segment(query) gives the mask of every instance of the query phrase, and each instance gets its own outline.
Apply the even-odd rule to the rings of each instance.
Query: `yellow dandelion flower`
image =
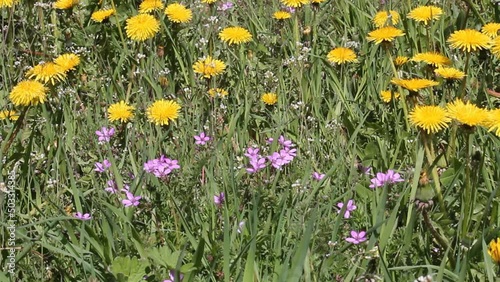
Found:
[[[383,42],[390,42],[394,41],[396,37],[403,36],[406,34],[403,31],[392,26],[387,26],[375,30],[368,33],[369,36],[367,37],[368,41],[373,41],[376,43],[374,44],[379,44]]]
[[[469,102],[465,103],[462,100],[458,99],[454,101],[447,104],[448,116],[462,124],[470,126],[474,126],[481,125],[485,123],[488,117],[488,112],[484,109],[480,108],[473,104]]]
[[[150,13],[156,10],[160,10],[164,8],[164,5],[161,0],[145,0],[140,4],[139,9],[139,13]]]
[[[386,103],[388,103],[394,98],[396,101],[400,96],[400,94],[398,93],[394,93],[390,91],[381,91],[380,96],[382,100]]]
[[[309,0],[281,0],[281,2],[285,5],[289,7],[291,7],[295,8],[300,7],[305,4],[308,4],[309,2]]]
[[[443,13],[442,9],[438,7],[434,6],[419,6],[408,13],[407,17],[414,20],[418,22],[423,22],[426,26],[430,20],[437,20]]]
[[[410,123],[424,130],[429,134],[431,133],[435,133],[443,129],[448,127],[448,123],[451,121],[446,110],[438,106],[416,106],[413,111],[409,114]]]
[[[396,79],[396,78],[391,80],[391,83],[402,87],[408,90],[413,92],[417,92],[422,89],[434,86],[439,85],[439,83],[435,81],[427,79],[414,78],[412,79]]]
[[[73,7],[79,3],[79,0],[59,0],[53,3],[53,8],[58,9],[69,9]]]
[[[219,88],[211,88],[208,92],[208,93],[212,98],[217,97],[224,97],[228,95],[228,93],[225,89]]]
[[[197,73],[201,74],[206,78],[210,78],[213,76],[219,75],[220,74],[225,70],[226,66],[223,61],[213,59],[212,57],[208,56],[205,58],[203,58],[194,63],[193,68],[194,72]]]
[[[201,0],[202,3],[211,4],[215,3],[217,0]]]
[[[357,57],[354,51],[351,49],[343,47],[339,47],[330,51],[327,55],[327,60],[332,63],[342,64],[348,62],[357,62]]]
[[[174,3],[167,6],[164,12],[167,16],[169,20],[175,23],[184,23],[189,22],[192,18],[192,12],[189,8],[188,10],[184,5],[178,3]]]
[[[405,56],[397,56],[394,60],[394,64],[398,67],[400,67],[409,61],[409,58]]]
[[[496,135],[500,137],[500,109],[496,109],[488,111],[487,119],[485,123],[486,127],[488,127],[488,130],[489,132],[494,131]]]
[[[2,110],[4,111],[0,111],[0,120],[4,120],[8,119],[12,121],[16,121],[19,117],[19,114],[12,110]]]
[[[129,105],[124,101],[123,100],[119,102],[111,105],[110,105],[108,109],[108,120],[111,122],[117,121],[126,122],[130,120],[134,117],[134,113],[132,112],[136,109],[134,107]]]
[[[498,264],[500,264],[500,238],[498,238],[491,241],[488,246],[488,253],[491,257],[494,262]]]
[[[129,18],[126,22],[126,28],[125,26],[127,36],[131,39],[137,41],[143,41],[148,39],[153,38],[160,28],[160,22],[151,15],[147,14],[140,14]]]
[[[470,29],[466,29],[464,30],[460,30],[456,31],[452,34],[450,36],[447,41],[450,45],[453,48],[468,52],[483,49],[488,49],[490,44],[490,37],[478,31]]]
[[[114,9],[107,9],[105,10],[99,10],[92,13],[91,18],[93,21],[98,22],[102,22],[110,17],[116,13],[116,10]]]
[[[311,0],[311,3],[314,4],[320,4],[324,2],[326,0]]]
[[[415,62],[424,62],[427,64],[432,65],[436,67],[439,67],[445,65],[449,65],[451,62],[451,60],[445,56],[435,52],[426,52],[422,53],[419,53],[413,56],[411,60]]]
[[[37,81],[31,80],[25,80],[20,82],[15,86],[14,86],[9,95],[9,98],[15,106],[23,106],[36,105],[40,103],[43,104],[46,99],[46,92],[47,90],[43,84]]]
[[[64,72],[66,72],[70,70],[74,70],[76,66],[78,66],[80,62],[80,59],[78,55],[71,53],[68,53],[61,55],[54,59],[54,63],[58,65],[63,68]]]
[[[147,109],[146,113],[148,118],[150,122],[154,123],[157,125],[168,125],[170,121],[175,121],[178,117],[181,106],[177,102],[170,100],[161,99],[156,101],[150,106]]]
[[[0,8],[6,7],[10,7],[9,8],[18,3],[18,0],[0,0]]]
[[[277,94],[273,93],[264,93],[261,97],[261,101],[266,104],[269,105],[273,105],[277,103],[278,99],[278,98]]]
[[[500,58],[500,36],[493,39],[490,52],[498,58]]]
[[[499,34],[500,30],[500,23],[489,23],[485,25],[484,25],[481,30],[482,33],[492,38],[496,38]]]
[[[465,77],[465,73],[454,68],[450,67],[440,67],[434,70],[434,71],[436,75],[444,78],[450,80],[460,80],[464,78]]]
[[[227,42],[231,45],[232,44],[238,44],[245,43],[251,41],[252,37],[252,36],[248,30],[244,28],[235,26],[237,27],[229,27],[222,30],[219,34],[220,39],[225,42]]]
[[[66,76],[64,68],[52,62],[47,62],[38,65],[34,67],[27,71],[26,76],[30,79],[34,78],[36,80],[45,83],[50,82],[53,86],[57,82],[63,81]]]
[[[291,18],[291,14],[285,11],[278,11],[273,14],[273,18],[278,20],[282,20]]]
[[[396,25],[400,20],[400,16],[398,12],[391,10],[389,11],[381,11],[376,14],[373,18],[372,21],[378,29],[385,26],[388,25]]]

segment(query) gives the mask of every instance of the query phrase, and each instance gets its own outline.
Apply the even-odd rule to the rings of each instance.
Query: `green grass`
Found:
[[[498,58],[488,51],[471,53],[468,65],[464,53],[449,47],[447,40],[453,31],[464,28],[480,29],[485,22],[500,22],[500,10],[490,1],[441,1],[444,14],[427,28],[405,16],[419,4],[409,1],[324,1],[317,9],[308,4],[296,11],[291,18],[281,22],[273,19],[272,14],[283,6],[277,0],[238,1],[227,12],[216,9],[221,1],[212,6],[192,0],[183,1],[194,12],[190,23],[174,24],[160,10],[152,13],[161,23],[159,33],[144,42],[131,42],[125,32],[126,20],[137,13],[139,2],[103,0],[101,4],[83,0],[71,10],[57,10],[25,1],[11,8],[0,8],[0,21],[3,31],[0,43],[0,109],[26,113],[16,121],[1,119],[0,181],[7,185],[9,175],[15,172],[16,266],[14,274],[8,273],[8,194],[0,191],[2,252],[0,281],[137,281],[164,281],[172,269],[184,275],[183,281],[365,281],[410,281],[429,274],[436,281],[495,281],[499,269],[488,253],[488,243],[499,236],[499,137],[484,127],[469,129],[455,123],[431,136],[410,124],[408,116],[413,109],[411,93],[390,83],[395,76],[392,60],[397,56],[412,56],[419,52],[438,51],[452,59],[452,66],[468,72],[465,81],[449,84],[436,77],[428,66],[410,61],[395,71],[402,78],[419,77],[439,80],[441,85],[420,91],[417,104],[429,105],[432,96],[442,106],[460,96],[483,108],[494,109],[499,105],[497,98],[486,94],[486,89],[498,90]],[[78,53],[82,62],[64,81],[48,87],[48,100],[41,105],[15,108],[8,95],[29,68],[68,52]],[[263,157],[279,149],[278,141],[268,145],[267,138],[277,139],[282,135],[294,143],[298,155],[280,171],[268,165],[256,174],[248,174],[247,147],[258,146]],[[377,10],[398,10],[405,36],[397,38],[387,49],[365,39],[375,27],[371,21]],[[157,99],[172,99],[182,105],[178,119],[164,127],[149,123],[145,110]],[[196,60],[208,54],[228,65],[223,74],[205,80],[191,69]],[[180,168],[162,180],[143,170],[144,163],[162,155],[179,161]],[[253,41],[237,46],[222,42],[217,35],[222,28],[236,25],[249,29]],[[135,116],[129,123],[109,122],[107,107],[123,99],[135,107]],[[138,207],[124,207],[120,197],[103,190],[112,178],[120,189],[128,185],[132,194],[143,196]],[[325,58],[330,50],[342,46],[353,48],[359,62],[334,65]],[[375,189],[368,188],[375,172],[398,171],[405,181]],[[96,9],[115,6],[117,14],[101,24],[89,19]],[[117,129],[110,142],[99,145],[95,131],[104,126]],[[346,242],[351,230],[367,232],[367,240],[359,245]],[[405,98],[384,103],[379,96],[381,90],[399,91]],[[353,198],[357,207],[347,220],[337,206]],[[271,106],[261,103],[260,96],[267,92],[278,93],[278,102]],[[206,92],[215,86],[228,90],[228,97],[212,99]],[[203,131],[212,138],[206,146],[196,146],[193,137]],[[94,171],[94,163],[108,159],[113,165],[103,174]],[[220,208],[213,203],[213,196],[224,191],[226,201]],[[84,222],[73,217],[74,212],[91,213],[92,219]],[[320,182],[312,178],[313,171],[327,174]],[[425,211],[418,207],[418,202],[430,204]],[[370,174],[364,174],[361,167],[371,167]]]

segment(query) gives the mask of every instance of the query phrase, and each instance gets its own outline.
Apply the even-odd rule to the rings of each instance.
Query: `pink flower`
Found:
[[[108,180],[107,182],[107,186],[105,189],[105,191],[109,192],[112,194],[114,194],[118,192],[118,186],[115,182],[114,180]],[[123,189],[120,190],[123,192],[127,192],[129,189],[130,188],[129,185],[125,184],[124,183]]]
[[[222,192],[218,195],[214,195],[213,200],[214,198],[214,202],[217,206],[221,207],[225,200],[225,197],[224,192]]]
[[[197,136],[194,136],[195,142],[195,144],[200,145],[205,145],[210,139],[210,137],[204,134],[206,133],[202,132]]]
[[[362,173],[366,175],[370,175],[371,173],[371,169],[373,169],[369,166],[365,166],[362,165],[361,164],[359,168]]]
[[[109,129],[105,127],[102,127],[100,131],[99,130],[95,131],[95,132],[98,137],[98,143],[101,144],[106,143],[104,142],[109,142],[111,137],[114,135],[115,131],[114,127]]]
[[[175,273],[176,275],[175,271],[171,270],[169,273],[169,279],[164,280],[163,282],[178,282],[182,281],[183,277],[183,274],[179,274],[179,279],[181,280],[176,280],[175,277]]]
[[[75,218],[85,221],[90,220],[92,218],[90,214],[88,213],[83,214],[80,212],[76,212],[74,215]]]
[[[226,3],[222,3],[218,8],[218,10],[225,11],[232,8],[233,7],[233,3],[231,2],[224,2]]]
[[[246,169],[248,173],[255,173],[262,169],[266,167],[266,159],[269,160],[271,166],[277,169],[281,169],[281,167],[289,163],[293,160],[296,155],[297,150],[291,147],[295,146],[291,141],[286,139],[282,134],[278,139],[278,142],[282,148],[278,151],[271,154],[267,156],[263,157],[259,154],[260,149],[251,147],[247,149],[246,153],[244,155],[248,157],[250,162],[250,166]],[[273,138],[268,138],[266,142],[271,143],[274,141]]]
[[[298,150],[294,149],[293,149],[289,147],[286,147],[279,152],[283,152],[292,157],[292,160],[296,155],[296,151]]]
[[[401,177],[399,173],[396,173],[392,170],[388,170],[387,173],[380,173],[382,172],[377,173],[375,177],[371,179],[371,185],[368,186],[371,188],[375,188],[383,186],[387,184],[391,184],[404,181]]]
[[[312,176],[315,180],[319,181],[323,179],[326,175],[324,174],[322,174],[318,172],[313,172]]]
[[[268,159],[271,163],[271,165],[277,169],[281,169],[281,167],[291,162],[294,158],[294,152],[290,153],[291,150],[290,150],[283,149],[278,152],[275,152],[267,157]],[[296,149],[291,149],[294,150]]]
[[[287,140],[283,135],[281,135],[278,140],[279,144],[281,145],[285,148],[290,148],[294,146],[294,145],[291,140]]]
[[[144,169],[146,172],[154,174],[156,177],[160,178],[164,178],[170,174],[174,169],[179,169],[180,167],[178,164],[178,160],[174,160],[167,158],[163,155],[160,158],[147,161],[144,165]]]
[[[111,164],[106,158],[103,162],[103,163],[96,162],[94,171],[101,173],[105,172],[111,165]]]
[[[118,188],[116,184],[113,180],[108,180],[107,183],[107,188],[106,186],[105,191],[107,191],[113,194],[116,194],[114,193],[118,192]]]
[[[267,157],[270,162],[271,162],[271,166],[272,166],[277,169],[281,169],[281,165],[282,166],[285,164],[283,158],[282,160],[282,156],[277,152],[274,152],[274,153],[268,156]]]
[[[357,209],[357,206],[355,206],[354,201],[355,200],[348,200],[345,211],[344,216],[346,219],[350,218],[350,212],[351,212]],[[344,205],[342,202],[338,202],[340,203],[337,203],[337,207],[339,208],[338,213],[340,213]]]
[[[266,166],[266,159],[264,158],[259,158],[255,157],[257,158],[250,159],[250,165],[252,166],[246,169],[248,173],[255,173],[265,168]]]
[[[249,147],[247,150],[247,151],[244,155],[251,159],[258,158],[260,158],[259,152],[260,150],[259,148],[255,148]]]
[[[139,196],[135,196],[130,192],[128,190],[124,190],[125,193],[127,198],[122,200],[122,205],[123,203],[124,207],[134,206],[138,206],[139,204],[139,200],[143,197]]]
[[[351,237],[347,237],[345,240],[348,242],[355,244],[359,244],[367,240],[365,231],[360,231],[359,233],[353,230],[353,231],[350,232]]]
[[[237,231],[238,233],[242,233],[245,223],[245,221],[240,221],[242,222],[239,222]]]

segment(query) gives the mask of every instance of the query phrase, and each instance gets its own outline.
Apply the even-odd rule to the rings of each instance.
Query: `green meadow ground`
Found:
[[[309,4],[297,9],[290,19],[278,21],[271,16],[284,6],[277,0],[233,1],[233,7],[222,12],[220,0],[210,6],[197,0],[182,1],[194,13],[190,23],[174,24],[167,19],[162,10],[151,13],[161,22],[160,31],[151,39],[138,43],[126,38],[126,19],[136,15],[140,2],[123,0],[84,1],[70,10],[55,10],[51,5],[23,0],[13,8],[1,7],[0,110],[15,110],[23,115],[16,121],[1,119],[1,240],[0,281],[164,281],[172,270],[183,274],[183,281],[411,281],[430,274],[434,281],[494,281],[499,269],[488,253],[488,243],[499,235],[500,139],[482,126],[464,128],[455,122],[435,134],[426,134],[409,122],[410,93],[390,83],[394,76],[436,79],[440,85],[422,90],[415,103],[444,105],[459,96],[485,109],[496,109],[500,101],[487,93],[487,88],[499,92],[499,60],[487,51],[466,53],[450,48],[447,39],[453,31],[468,28],[479,30],[487,22],[500,22],[500,7],[493,1],[434,1],[445,13],[427,27],[405,16],[418,5],[433,4],[423,1],[326,1],[315,7]],[[70,52],[80,55],[81,63],[61,82],[48,86],[47,102],[31,107],[14,107],[8,95],[31,67]],[[449,83],[438,77],[423,63],[410,62],[395,70],[392,61],[397,56],[411,56],[425,51],[437,51],[451,59],[452,66],[468,73],[465,80]],[[396,26],[406,32],[389,47],[367,41],[368,33],[376,28],[371,20],[377,11],[391,9],[400,13],[402,19]],[[293,142],[297,155],[280,170],[269,165],[255,173],[248,173],[247,148],[256,146],[264,157],[280,150],[280,135]],[[164,127],[150,123],[145,110],[156,100],[163,98],[177,101],[182,106],[177,119]],[[207,80],[192,71],[194,62],[208,54],[228,65],[223,73]],[[144,163],[162,156],[177,160],[180,167],[162,180],[144,170]],[[230,46],[217,37],[221,29],[231,26],[245,27],[253,36],[251,42]],[[109,121],[107,109],[123,99],[136,108],[130,122]],[[326,56],[334,47],[349,47],[357,54],[357,63],[331,64]],[[376,173],[395,170],[404,181],[372,189],[368,186]],[[105,190],[109,180],[141,197],[137,206],[123,206],[124,193],[112,194]],[[118,13],[101,24],[90,20],[91,13],[103,7],[115,7]],[[100,144],[95,132],[103,127],[116,128],[110,141]],[[379,92],[392,89],[407,98],[383,102]],[[366,241],[356,244],[346,241],[353,231],[366,231]],[[352,199],[357,207],[347,219],[337,203],[347,204]],[[261,94],[275,92],[279,100],[273,106],[262,103]],[[212,86],[227,89],[228,96],[211,98],[207,93]],[[95,163],[108,159],[112,165],[104,173],[95,172]],[[204,132],[212,138],[204,145],[196,145],[194,136]],[[90,213],[90,221],[74,218],[75,212]],[[214,203],[214,197],[223,192],[226,199],[220,204]],[[16,268],[8,268],[12,246]],[[327,175],[320,181],[312,177],[314,171]]]

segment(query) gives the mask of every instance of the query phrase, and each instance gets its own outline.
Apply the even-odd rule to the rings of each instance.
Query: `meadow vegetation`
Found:
[[[499,187],[500,165],[500,3],[496,0],[401,1],[265,0],[184,0],[179,2],[155,0],[59,0],[55,2],[36,2],[32,0],[0,0],[0,96],[0,128],[1,281],[283,281],[495,281],[499,277],[500,247]],[[11,253],[15,254],[15,267],[9,267]]]

